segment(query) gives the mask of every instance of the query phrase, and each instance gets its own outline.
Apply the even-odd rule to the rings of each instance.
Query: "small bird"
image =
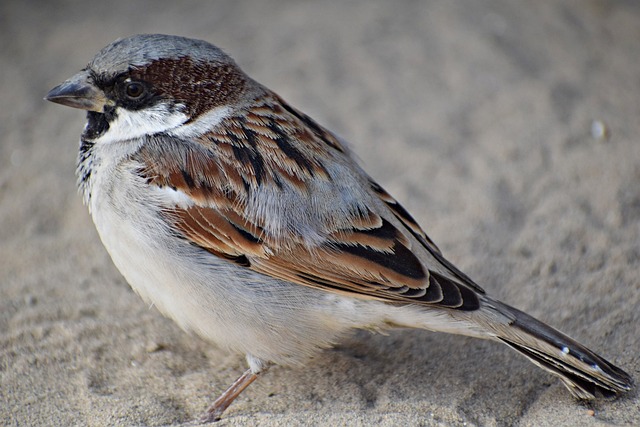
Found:
[[[394,327],[411,327],[500,341],[558,377],[575,397],[581,400],[613,396],[632,388],[632,379],[627,373],[567,336],[523,312],[488,296],[473,280],[448,261],[407,211],[359,166],[343,140],[245,74],[232,59],[215,46],[201,40],[154,34],[119,39],[101,50],[83,70],[47,93],[46,100],[87,111],[87,122],[81,136],[77,168],[78,185],[102,241],[114,263],[135,291],[185,330],[193,332],[225,349],[245,355],[249,369],[212,404],[201,421],[217,421],[235,398],[273,364],[298,366],[354,329],[382,330]]]

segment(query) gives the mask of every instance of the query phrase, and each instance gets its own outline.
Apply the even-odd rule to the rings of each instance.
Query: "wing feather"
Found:
[[[393,198],[374,182],[353,181],[359,185],[370,186],[369,193],[383,202],[376,205],[384,208],[376,212],[359,207],[337,206],[337,210],[350,213],[339,221],[320,221],[314,232],[322,236],[322,240],[312,244],[292,226],[285,235],[274,235],[267,230],[267,218],[247,214],[248,202],[261,185],[298,192],[301,202],[315,193],[310,184],[318,179],[325,180],[329,189],[333,177],[324,163],[345,155],[346,150],[337,138],[274,95],[269,106],[257,105],[241,116],[226,119],[224,124],[198,140],[179,143],[158,137],[144,144],[137,155],[141,166],[139,173],[149,185],[167,186],[188,196],[194,203],[188,206],[165,206],[161,214],[183,238],[214,255],[266,275],[303,285],[358,297],[403,304],[431,304],[471,311],[479,307],[478,293],[484,291],[443,258],[439,250],[413,219]],[[431,267],[418,255],[421,246],[441,265]],[[361,172],[353,163],[354,175]]]

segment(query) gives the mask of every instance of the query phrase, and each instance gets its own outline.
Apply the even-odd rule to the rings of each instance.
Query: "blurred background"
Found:
[[[226,50],[247,73],[347,140],[367,171],[411,212],[449,258],[495,296],[560,328],[640,378],[640,156],[640,2],[593,0],[514,2],[505,0],[457,1],[163,1],[2,1],[0,6],[0,425],[183,425],[198,417],[213,399],[244,370],[244,360],[188,335],[136,297],[111,263],[76,192],[74,169],[83,113],[42,101],[47,91],[81,69],[99,49],[118,38],[138,33],[165,33],[205,39]],[[387,336],[356,332],[335,349],[322,353],[306,369],[275,368],[240,397],[218,425],[257,423],[268,425],[378,424],[383,425],[553,425],[640,424],[640,403],[636,390],[623,399],[586,406],[574,402],[559,382],[500,345],[419,331],[396,331]]]

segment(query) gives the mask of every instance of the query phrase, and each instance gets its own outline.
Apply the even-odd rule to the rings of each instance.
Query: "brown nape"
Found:
[[[191,122],[202,114],[216,107],[231,104],[239,99],[246,85],[246,78],[234,64],[225,64],[201,62],[197,62],[188,57],[182,57],[175,59],[166,58],[153,61],[146,66],[131,69],[130,73],[131,79],[137,79],[150,83],[157,95],[173,99],[177,102],[185,104]]]

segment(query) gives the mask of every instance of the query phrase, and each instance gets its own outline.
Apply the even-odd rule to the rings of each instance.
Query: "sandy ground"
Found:
[[[257,2],[172,2],[3,1],[0,8],[0,425],[186,425],[199,416],[211,401],[245,369],[243,359],[186,334],[137,297],[112,264],[75,189],[74,166],[83,113],[44,102],[46,91],[83,67],[99,48],[119,37],[141,32],[164,32],[206,39],[226,49],[248,73],[350,141],[368,171],[412,212],[447,255],[494,295],[566,331],[640,379],[640,3],[633,1],[398,1],[302,2],[271,0]],[[560,382],[501,345],[472,339],[408,330],[381,336],[359,331],[335,349],[323,353],[305,370],[276,367],[240,397],[218,425],[524,425],[640,425],[640,400],[636,390],[621,399],[586,406],[573,401]]]

